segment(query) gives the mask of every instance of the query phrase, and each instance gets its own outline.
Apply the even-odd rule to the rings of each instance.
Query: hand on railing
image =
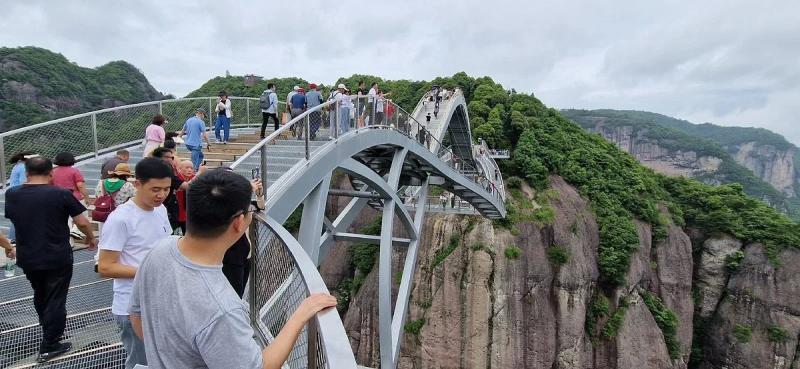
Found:
[[[314,318],[316,314],[323,310],[337,306],[337,301],[335,297],[329,294],[323,293],[316,293],[312,294],[303,301],[295,312],[292,318],[296,318],[303,322],[303,324]]]

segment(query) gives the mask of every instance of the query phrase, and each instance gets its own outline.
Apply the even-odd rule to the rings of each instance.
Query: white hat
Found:
[[[299,86],[295,85],[293,88],[294,91],[298,91],[300,88]]]
[[[338,84],[337,88],[340,89],[346,89],[346,87],[343,83],[339,83],[341,84]]]

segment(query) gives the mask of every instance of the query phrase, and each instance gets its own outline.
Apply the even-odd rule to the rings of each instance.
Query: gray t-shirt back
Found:
[[[170,236],[153,249],[141,264],[136,274],[131,300],[130,314],[141,314],[148,368],[262,368],[262,351],[253,338],[253,331],[249,323],[248,307],[236,294],[223,274],[220,266],[207,266],[195,264],[182,255],[177,247],[178,236]]]

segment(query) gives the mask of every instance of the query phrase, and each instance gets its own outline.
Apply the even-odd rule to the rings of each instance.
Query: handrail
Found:
[[[316,314],[315,321],[309,324],[318,324],[317,334],[323,343],[319,349],[323,351],[327,363],[327,367],[332,369],[347,368],[355,369],[357,365],[343,325],[336,309],[331,308],[320,312]],[[255,214],[255,219],[266,224],[283,243],[293,260],[306,289],[307,294],[320,293],[329,293],[325,283],[312,260],[296,239],[279,223],[267,215],[263,211]]]

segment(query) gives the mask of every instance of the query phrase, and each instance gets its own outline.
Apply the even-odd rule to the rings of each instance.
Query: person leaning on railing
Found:
[[[251,205],[252,185],[243,177],[231,171],[217,168],[199,175],[187,190],[187,234],[183,237],[170,236],[152,250],[142,263],[137,271],[131,296],[130,318],[137,334],[144,341],[148,365],[150,369],[171,368],[280,368],[287,359],[304,327],[319,311],[336,305],[336,298],[327,294],[314,294],[304,300],[287,321],[270,345],[262,350],[253,338],[254,334],[247,307],[230,286],[221,269],[225,252],[248,230],[256,209]]]

